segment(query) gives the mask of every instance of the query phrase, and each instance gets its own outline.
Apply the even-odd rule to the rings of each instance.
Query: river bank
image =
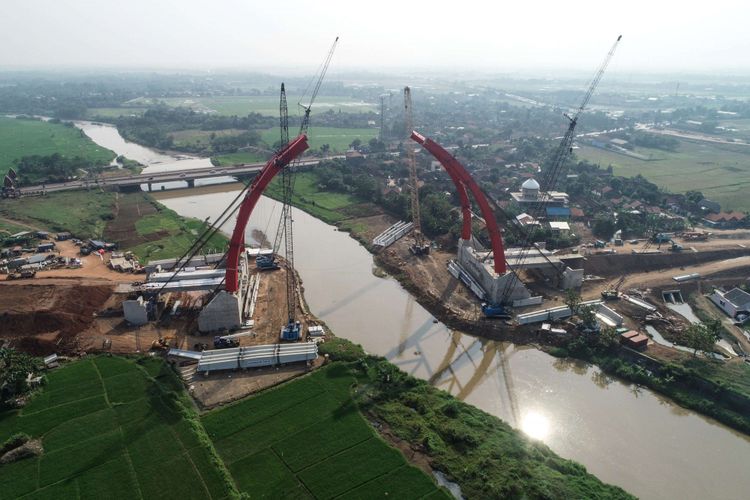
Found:
[[[304,282],[306,298],[311,311],[339,335],[363,345],[368,352],[383,356],[406,372],[538,438],[560,455],[583,464],[596,476],[644,498],[735,498],[743,496],[750,486],[742,465],[750,452],[750,439],[723,426],[675,405],[647,389],[625,384],[587,363],[553,357],[535,348],[480,339],[448,328],[427,311],[394,279],[375,275],[372,255],[341,231],[295,209],[295,263]],[[196,190],[180,190],[181,195],[161,202],[182,215],[202,218],[217,216],[238,191],[198,195]],[[276,229],[268,220],[279,217],[278,203],[262,196],[248,226],[245,240],[257,244],[253,233]],[[228,233],[234,225],[231,219],[221,230]],[[352,224],[355,219],[348,219],[341,229]]]
[[[377,251],[371,245],[371,238],[396,220],[385,215],[345,219],[335,224],[345,231],[371,253],[377,266],[398,281],[418,302],[441,322],[449,327],[474,336],[497,341],[504,341],[535,346],[557,357],[573,357],[595,364],[608,374],[633,383],[646,386],[672,399],[678,404],[713,418],[750,436],[750,394],[728,387],[726,383],[706,375],[722,371],[723,367],[717,362],[693,360],[670,353],[662,353],[661,349],[650,349],[651,356],[633,355],[616,346],[610,349],[598,349],[593,339],[590,347],[575,345],[575,335],[560,336],[539,331],[538,325],[512,325],[506,321],[485,318],[478,310],[475,298],[451,286],[451,279],[444,267],[453,254],[436,250],[428,257],[417,258],[409,253],[401,240],[388,249]],[[311,199],[306,202],[294,205],[310,213]],[[710,366],[695,367],[695,363],[703,363]],[[278,197],[278,193],[271,191],[268,196]]]

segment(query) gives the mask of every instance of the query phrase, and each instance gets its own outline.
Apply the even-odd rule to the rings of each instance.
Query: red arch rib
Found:
[[[471,239],[472,223],[472,217],[471,208],[465,186],[451,166],[450,168],[446,167],[446,171],[447,171],[458,192],[462,214],[462,225],[461,238],[467,241]]]
[[[239,258],[245,247],[245,231],[248,221],[257,202],[263,192],[275,175],[298,156],[308,149],[307,138],[305,134],[301,134],[270,159],[253,181],[240,207],[236,223],[231,237],[227,259],[225,283],[225,291],[233,293],[239,289],[238,271],[239,267]]]
[[[446,150],[430,139],[423,136],[414,130],[411,135],[411,139],[420,144],[438,160],[448,172],[459,191],[461,197],[461,189],[458,184],[468,187],[479,206],[486,223],[492,246],[495,272],[501,275],[506,274],[506,267],[503,242],[494,214],[488,202],[480,188],[462,165]],[[462,238],[467,239],[464,235],[466,230],[467,216],[464,207],[464,202],[462,198],[462,210],[464,214],[464,225],[462,231]],[[467,194],[464,188],[464,196]]]

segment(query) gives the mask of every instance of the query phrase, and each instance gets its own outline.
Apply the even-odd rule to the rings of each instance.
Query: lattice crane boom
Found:
[[[415,242],[415,248],[420,249],[424,247],[424,238],[422,232],[419,199],[419,190],[414,147],[407,142],[406,144],[407,152],[407,157],[410,179],[410,194],[411,210],[413,226],[413,235]],[[407,136],[411,136],[414,127],[412,103],[410,87],[404,87],[404,113],[406,130]]]
[[[566,112],[565,116],[569,121],[569,125],[560,143],[554,153],[545,174],[540,183],[540,198],[528,212],[535,220],[543,216],[549,200],[549,191],[554,189],[563,170],[566,162],[572,151],[572,145],[575,138],[575,130],[579,118],[584,111],[610,62],[623,35],[619,35],[596,72],[593,78],[588,86],[581,103],[572,117]],[[516,261],[519,268],[527,256],[532,243],[529,239],[532,233],[530,230],[522,245],[523,251]],[[514,278],[508,281],[503,294],[503,302],[507,301],[515,285],[518,276],[514,273]]]
[[[307,105],[303,105],[301,101],[297,104],[305,110],[300,129],[300,134],[307,133],[312,106],[318,94],[324,78],[326,74],[336,48],[339,39],[338,35],[329,50],[325,59],[319,70],[317,79],[316,79]],[[306,96],[309,89],[309,85],[302,97]]]

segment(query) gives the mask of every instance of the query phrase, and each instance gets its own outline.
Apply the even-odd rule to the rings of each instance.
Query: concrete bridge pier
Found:
[[[152,183],[149,183],[147,184],[148,188],[148,192],[152,192]]]
[[[186,181],[188,185],[188,188],[194,188],[195,186],[195,180],[193,179],[190,179],[186,180]]]

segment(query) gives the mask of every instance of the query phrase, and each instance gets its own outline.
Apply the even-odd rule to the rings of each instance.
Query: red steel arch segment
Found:
[[[467,195],[464,186],[469,188],[478,204],[485,220],[490,237],[493,252],[494,266],[494,271],[501,275],[507,273],[503,242],[494,214],[482,191],[459,161],[443,148],[432,140],[423,136],[415,131],[411,131],[411,139],[420,144],[438,160],[448,172],[459,191],[459,197]],[[470,211],[467,218],[468,199],[464,206],[464,198],[461,199],[464,222],[462,233],[462,238],[467,240],[470,233]],[[467,220],[469,220],[468,234],[466,236]]]
[[[454,171],[452,167],[449,169],[446,167],[448,173],[458,192],[462,214],[462,225],[461,238],[467,241],[471,239],[472,223],[472,218],[471,207],[466,190],[466,187]]]
[[[309,147],[306,135],[301,134],[271,158],[255,178],[241,204],[230,242],[227,258],[225,281],[225,288],[227,292],[233,293],[238,291],[239,287],[238,271],[239,267],[239,258],[245,247],[245,231],[248,221],[259,198],[274,176],[301,154]]]

